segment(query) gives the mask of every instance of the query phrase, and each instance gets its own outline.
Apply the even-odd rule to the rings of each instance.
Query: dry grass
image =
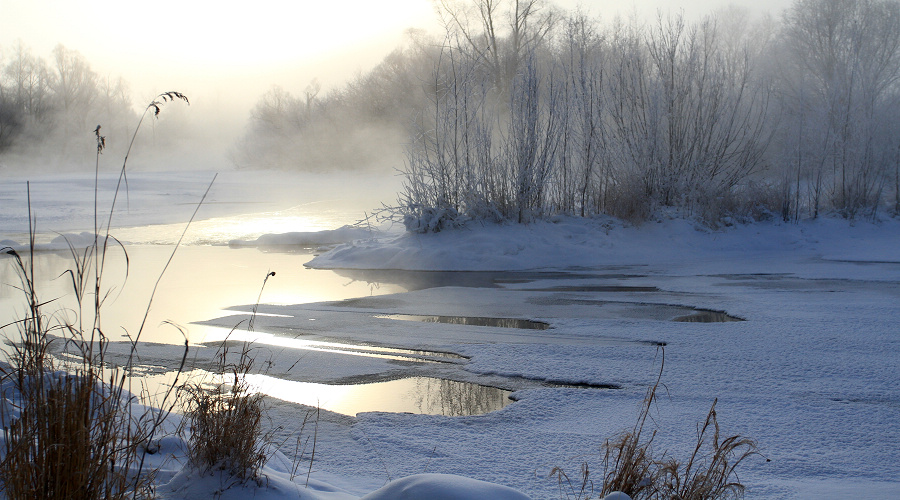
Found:
[[[190,423],[189,456],[191,465],[201,471],[224,470],[242,481],[255,480],[266,461],[265,449],[267,440],[264,434],[263,418],[265,413],[263,405],[263,395],[253,391],[248,387],[244,377],[252,371],[254,360],[248,344],[244,343],[235,363],[228,363],[228,346],[224,342],[219,355],[219,372],[229,377],[217,383],[210,390],[205,384],[195,383],[187,386],[187,415]]]
[[[7,499],[99,499],[150,498],[149,476],[137,477],[130,474],[130,467],[138,458],[137,442],[141,441],[142,432],[131,433],[123,428],[124,409],[108,394],[104,393],[90,374],[50,374],[36,385],[42,386],[25,395],[27,401],[18,418],[6,427],[6,452],[0,472]]]
[[[209,371],[221,377],[212,387],[202,381],[186,384],[184,388],[186,396],[185,405],[190,427],[189,449],[188,454],[191,465],[203,472],[225,470],[242,482],[258,479],[260,470],[267,461],[266,450],[271,442],[275,430],[264,431],[263,420],[265,413],[263,394],[250,389],[245,377],[253,371],[255,359],[251,351],[251,344],[246,342],[240,343],[240,351],[229,357],[231,344],[227,337],[221,344],[215,364]],[[260,299],[270,277],[275,276],[276,272],[267,272],[247,326],[249,331],[253,331]],[[229,361],[235,354],[237,359]],[[309,415],[303,421],[304,426]]]
[[[13,343],[3,374],[3,396],[13,402],[0,407],[0,423],[5,431],[0,464],[0,486],[8,499],[117,499],[150,497],[150,476],[135,473],[141,460],[141,445],[150,440],[154,428],[152,415],[134,415],[123,387],[122,371],[105,367],[103,348],[94,349],[85,342],[83,332],[53,316],[45,316],[34,285],[33,254],[27,265],[14,250],[8,248],[6,253],[14,258],[28,306],[28,315],[18,322],[19,340]],[[72,355],[63,361],[51,354],[55,342]]]
[[[715,409],[716,401],[714,401],[704,423],[698,430],[697,444],[687,462],[680,462],[674,458],[664,461],[659,468],[660,488],[663,498],[675,498],[686,500],[741,498],[746,487],[737,480],[735,469],[744,459],[756,453],[756,444],[752,440],[736,435],[729,436],[722,439]]]
[[[144,460],[149,444],[168,413],[165,396],[160,402],[162,411],[140,410],[132,404],[139,400],[129,390],[129,374],[143,325],[133,338],[131,353],[124,367],[113,366],[106,360],[109,341],[101,322],[102,305],[110,290],[102,280],[110,243],[121,247],[109,233],[109,221],[105,229],[100,226],[97,197],[100,157],[107,143],[98,126],[94,131],[97,141],[97,176],[95,180],[94,243],[81,251],[70,245],[73,269],[63,274],[70,279],[75,306],[50,315],[44,313],[45,306],[58,300],[42,301],[36,288],[35,261],[35,232],[29,192],[29,252],[25,259],[13,248],[3,248],[3,252],[12,258],[26,310],[24,317],[1,326],[0,331],[16,330],[6,338],[10,347],[1,371],[0,424],[3,428],[0,467],[0,490],[8,499],[116,499],[152,497],[153,471],[144,471]],[[179,93],[169,92],[161,95],[148,106],[140,121],[152,110],[157,115],[161,103],[186,98]],[[119,175],[119,185],[125,177],[129,147]],[[113,200],[109,217],[116,211]]]
[[[613,492],[624,492],[634,500],[642,498],[655,498],[655,480],[658,475],[658,462],[654,460],[651,446],[657,430],[652,430],[648,439],[642,436],[660,383],[662,371],[661,366],[660,375],[645,397],[636,424],[632,429],[606,441],[604,445],[604,479],[600,497]]]
[[[603,447],[604,477],[599,499],[613,492],[623,492],[634,500],[699,500],[741,498],[746,487],[737,479],[736,469],[745,459],[758,453],[756,443],[751,439],[737,435],[722,437],[714,401],[703,423],[697,425],[697,440],[691,454],[685,462],[664,454],[655,456],[652,444],[657,432],[655,428],[646,437],[646,426],[660,383],[664,365],[664,349],[660,348],[663,354],[659,375],[655,383],[647,392],[634,427],[606,441]],[[580,479],[574,482],[558,467],[551,472],[559,481],[561,495],[579,500],[592,499],[593,485],[588,467],[583,464]]]

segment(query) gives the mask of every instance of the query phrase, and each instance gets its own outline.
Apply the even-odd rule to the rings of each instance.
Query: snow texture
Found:
[[[602,471],[602,441],[632,426],[647,387],[654,382],[662,360],[658,345],[665,343],[664,392],[653,412],[656,449],[681,458],[691,447],[697,428],[714,400],[723,432],[752,437],[763,453],[742,463],[738,473],[750,499],[900,498],[900,330],[900,220],[869,222],[827,218],[793,224],[770,222],[711,230],[685,220],[658,220],[635,227],[615,220],[562,218],[526,225],[473,224],[435,234],[344,234],[348,241],[312,260],[309,267],[335,269],[341,279],[373,283],[371,295],[327,302],[260,306],[256,324],[259,351],[271,364],[270,377],[331,384],[426,376],[493,385],[514,391],[515,403],[488,414],[459,417],[371,411],[348,416],[322,410],[316,456],[308,486],[304,473],[291,478],[292,459],[274,451],[260,483],[240,485],[218,473],[204,476],[186,466],[182,437],[164,437],[155,456],[161,498],[360,498],[409,487],[458,491],[485,488],[515,496],[506,486],[536,500],[562,497],[550,470],[558,466],[575,475],[585,461],[593,471]],[[150,178],[152,186],[168,186],[175,203],[167,204],[142,191],[132,193],[134,229],[121,239],[142,244],[162,241],[145,227],[184,220],[182,203],[190,198],[177,182]],[[466,358],[450,363],[423,363],[289,347],[294,339],[345,343],[348,352],[372,346],[456,353]],[[232,240],[313,244],[334,243],[334,233],[286,226],[278,229],[214,233],[188,242],[226,244]],[[549,331],[391,320],[392,313],[531,319],[550,323]],[[91,229],[70,221],[69,203],[39,201],[39,228],[72,234]],[[256,222],[285,207],[255,207],[212,204],[198,223],[234,218]],[[181,358],[179,345],[141,345],[140,354],[150,368],[169,369]],[[269,417],[289,435],[305,409],[297,405],[272,399]],[[685,323],[672,320],[699,310],[722,311],[746,321],[719,323]],[[22,198],[5,185],[1,221],[22,221]],[[227,328],[250,317],[246,304],[222,304],[236,314],[206,322]],[[23,227],[4,225],[0,240],[22,243]],[[191,356],[201,364],[213,357],[213,348],[193,346]],[[241,193],[251,176],[238,175],[228,193]],[[409,291],[391,294],[378,289],[382,283],[396,283]],[[353,224],[346,214],[322,230]],[[186,184],[197,187],[201,175],[185,173]],[[375,272],[371,269],[469,272]],[[68,182],[61,178],[52,182],[57,189]],[[128,352],[128,343],[110,348]]]

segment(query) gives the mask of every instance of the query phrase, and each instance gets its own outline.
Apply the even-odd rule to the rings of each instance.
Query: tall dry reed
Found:
[[[29,191],[28,196],[29,232],[28,252],[25,258],[13,248],[2,249],[12,260],[26,308],[25,316],[1,326],[10,347],[2,370],[0,420],[3,430],[3,442],[0,446],[0,490],[10,499],[116,499],[152,497],[153,471],[144,471],[144,459],[149,445],[171,408],[166,401],[171,391],[161,400],[161,411],[143,410],[135,403],[141,400],[130,391],[130,372],[143,326],[130,337],[133,346],[125,366],[115,366],[107,357],[110,340],[101,321],[103,305],[109,291],[103,280],[108,255],[115,246],[123,251],[128,266],[127,251],[109,233],[117,196],[126,178],[128,155],[145,117],[149,114],[158,115],[163,103],[188,99],[179,92],[162,93],[148,105],[141,117],[123,161],[106,225],[102,228],[98,206],[100,156],[107,145],[99,125],[94,131],[97,142],[93,243],[82,250],[69,243],[73,268],[64,273],[70,280],[75,302],[73,319],[62,309],[48,315],[45,310],[58,299],[41,300],[37,288],[38,278],[35,273],[36,233]],[[187,354],[185,347],[182,368]]]

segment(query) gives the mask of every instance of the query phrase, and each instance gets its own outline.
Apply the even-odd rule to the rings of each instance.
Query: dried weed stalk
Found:
[[[13,261],[26,307],[25,317],[0,326],[0,330],[15,329],[16,333],[5,338],[11,347],[0,370],[0,422],[3,432],[0,436],[0,491],[9,499],[116,499],[152,497],[153,471],[144,471],[144,459],[150,442],[171,409],[166,400],[171,390],[161,402],[161,411],[143,410],[132,404],[139,401],[129,390],[129,375],[143,325],[132,339],[131,353],[124,367],[115,367],[106,359],[110,340],[102,327],[101,314],[109,289],[102,283],[110,243],[122,248],[128,266],[127,252],[109,233],[116,197],[125,174],[130,145],[125,155],[105,230],[100,224],[97,200],[100,156],[107,143],[98,126],[94,131],[97,142],[93,243],[81,251],[68,243],[74,268],[67,271],[76,303],[72,320],[64,310],[47,316],[43,308],[53,301],[42,301],[36,288],[35,261],[35,226],[28,192],[29,238],[27,259],[12,247],[2,249]],[[161,102],[186,98],[178,92],[166,92],[149,104],[133,134],[132,145],[144,118],[152,108],[157,115]],[[187,354],[185,347],[182,368]]]
[[[756,452],[756,443],[750,439],[735,435],[722,439],[715,409],[718,400],[714,400],[704,424],[698,427],[697,443],[689,459],[683,463],[673,458],[661,462],[659,470],[659,480],[661,493],[664,498],[675,498],[686,500],[741,498],[746,487],[738,481],[735,469],[745,459]]]
[[[600,498],[615,492],[623,492],[634,500],[697,500],[741,498],[746,487],[737,478],[736,467],[747,458],[758,453],[756,443],[751,439],[737,435],[722,438],[715,408],[718,400],[715,400],[702,425],[698,424],[696,444],[687,461],[680,461],[665,454],[655,457],[652,445],[658,429],[652,429],[648,438],[646,424],[660,385],[664,366],[664,348],[660,348],[662,352],[662,360],[658,377],[653,386],[648,389],[634,427],[604,442],[604,467],[603,486],[600,491]],[[583,500],[592,498],[593,486],[587,464],[582,464],[580,481],[572,481],[561,468],[554,468],[550,473],[559,480],[561,496]]]
[[[267,441],[263,429],[264,406],[262,394],[251,390],[246,381],[246,377],[253,369],[254,360],[248,343],[243,344],[237,362],[228,363],[228,345],[224,342],[218,357],[219,373],[228,373],[231,382],[222,379],[210,389],[201,382],[187,385],[187,415],[190,421],[189,458],[192,465],[202,472],[224,470],[243,481],[258,479],[259,471],[266,462],[265,450]]]

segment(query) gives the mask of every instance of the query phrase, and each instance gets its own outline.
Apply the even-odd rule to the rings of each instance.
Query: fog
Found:
[[[21,41],[34,57],[52,61],[52,51],[59,44],[80,54],[100,79],[122,77],[127,83],[129,100],[136,111],[141,111],[159,92],[178,90],[191,98],[191,121],[208,131],[200,135],[204,141],[219,138],[226,144],[241,132],[253,104],[271,85],[298,86],[317,78],[329,89],[340,85],[357,72],[368,70],[399,43],[405,28],[430,22],[430,5],[427,1],[405,0],[391,2],[395,8],[383,9],[380,3],[359,1],[327,2],[283,2],[264,0],[249,6],[241,4],[211,6],[208,2],[187,1],[170,8],[161,8],[159,3],[98,1],[88,5],[75,2],[4,2],[0,19],[0,54],[5,62],[14,56],[16,44]]]
[[[175,147],[173,153],[190,154],[187,163],[211,166],[232,163],[233,146],[244,131],[253,108],[262,95],[277,86],[298,95],[314,80],[321,88],[320,97],[341,89],[351,80],[375,68],[386,55],[408,41],[407,29],[414,28],[433,34],[441,31],[432,0],[300,2],[256,1],[251,7],[242,4],[209,6],[208,2],[186,1],[171,9],[149,2],[116,2],[104,0],[85,5],[74,2],[33,1],[27,2],[4,1],[0,21],[0,59],[6,66],[15,56],[20,44],[32,58],[43,59],[52,68],[54,48],[61,46],[81,57],[99,81],[123,81],[123,97],[137,114],[162,91],[178,90],[191,98],[190,112],[178,114],[178,134],[192,145],[185,151]],[[684,9],[686,15],[698,15],[729,4],[778,9],[789,3],[785,0],[727,2],[722,0],[688,1],[640,0],[635,2],[562,0],[554,3],[564,9],[582,8],[598,16],[631,15],[652,16],[657,9]],[[65,146],[65,158],[48,161],[33,148],[16,149],[0,157],[0,171],[21,170],[23,165],[52,165],[53,169],[81,168],[71,164],[90,164],[93,146],[88,139],[81,149],[77,143]],[[103,122],[112,151],[120,150],[137,118],[120,116],[110,122],[107,116]],[[5,94],[10,95],[10,76],[4,74]],[[94,115],[84,122],[85,129],[94,130]],[[405,141],[399,135],[388,142],[399,147]],[[10,131],[0,132],[0,148]],[[381,163],[397,163],[399,154]],[[35,133],[45,136],[53,135],[44,130]]]

